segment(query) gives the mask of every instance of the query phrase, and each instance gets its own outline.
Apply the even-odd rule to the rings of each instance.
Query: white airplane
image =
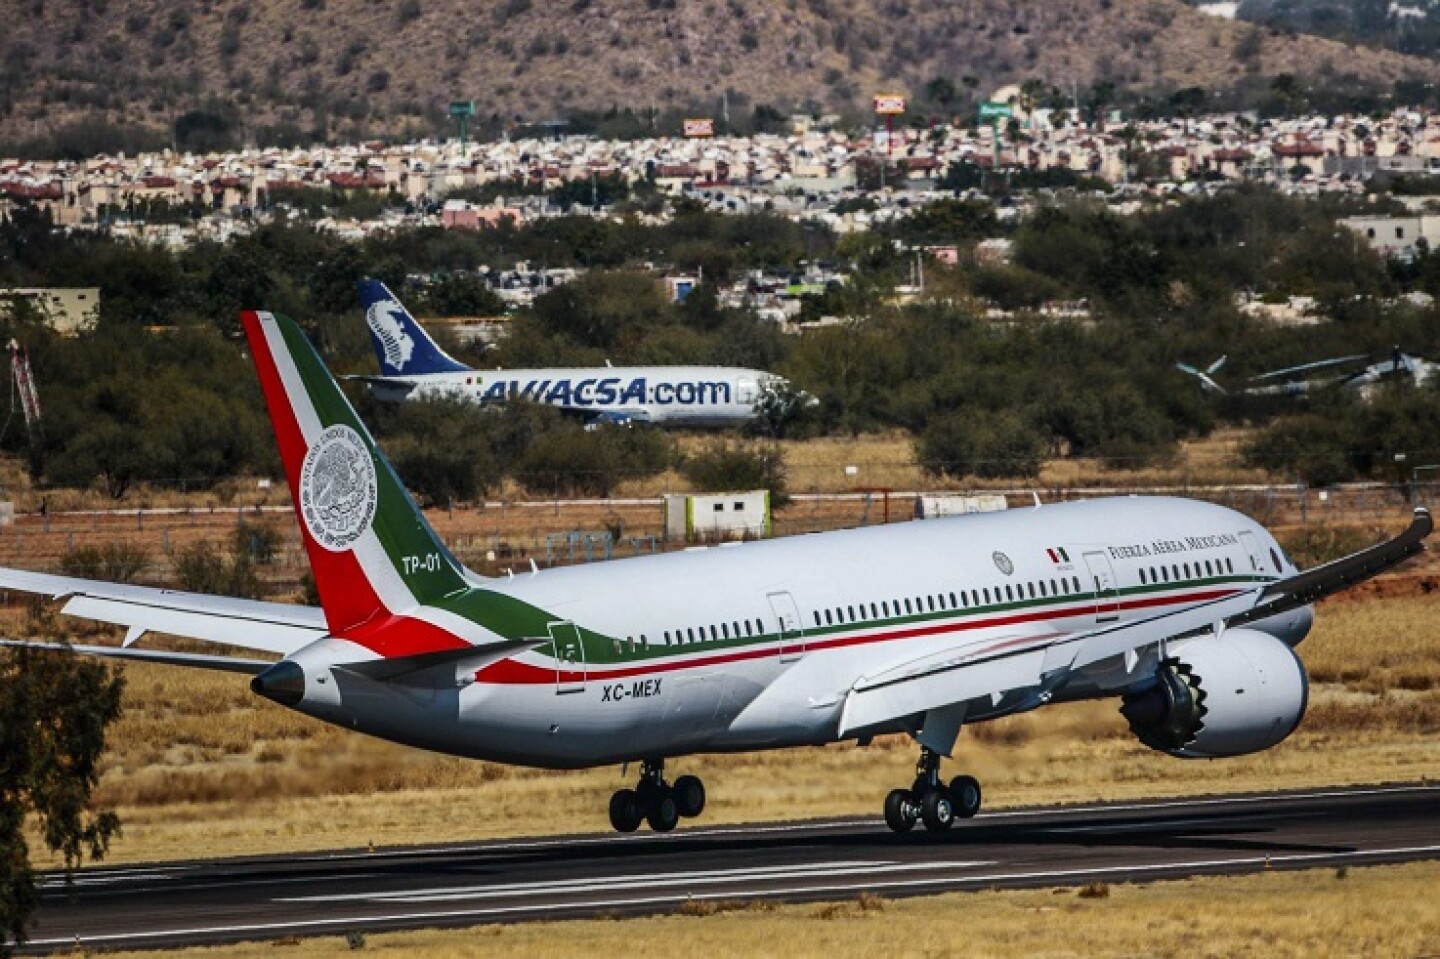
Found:
[[[242,314],[322,605],[319,609],[0,569],[0,587],[64,599],[64,613],[127,627],[123,646],[6,643],[251,674],[255,693],[332,724],[413,746],[473,758],[556,769],[638,762],[639,782],[614,794],[608,808],[613,828],[668,830],[705,807],[705,787],[693,774],[666,782],[666,761],[698,752],[762,750],[907,733],[920,747],[915,779],[894,789],[882,804],[890,828],[944,830],[981,807],[981,785],[970,776],[941,779],[941,757],[951,755],[963,726],[1065,701],[1114,697],[1142,744],[1177,757],[1232,757],[1272,747],[1296,729],[1307,707],[1307,675],[1294,650],[1313,624],[1310,604],[1415,555],[1433,526],[1425,509],[1397,539],[1301,573],[1255,520],[1220,506],[1175,498],[1112,498],[732,545],[485,579],[464,568],[438,539],[299,328],[282,316]],[[280,655],[278,661],[143,649],[135,641],[154,631]]]
[[[1252,386],[1231,391],[1221,385],[1213,376],[1227,363],[1228,356],[1221,357],[1202,370],[1182,362],[1175,363],[1177,369],[1198,379],[1204,391],[1224,395],[1232,393],[1251,396],[1306,396],[1331,387],[1358,392],[1363,397],[1368,397],[1377,384],[1407,376],[1415,386],[1423,387],[1440,378],[1440,363],[1406,353],[1396,345],[1388,358],[1376,359],[1367,353],[1332,358],[1267,372],[1249,378]],[[1325,372],[1339,368],[1339,372]]]
[[[475,370],[454,359],[440,348],[382,282],[366,279],[358,287],[381,372],[380,376],[360,376],[377,399],[388,402],[439,397],[456,397],[496,407],[518,397],[559,408],[591,422],[641,422],[680,427],[728,427],[752,422],[767,405],[786,402],[790,395],[785,379],[766,372],[744,368],[709,366],[622,367]]]

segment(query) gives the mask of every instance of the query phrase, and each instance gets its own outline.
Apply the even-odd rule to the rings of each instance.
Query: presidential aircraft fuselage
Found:
[[[584,767],[650,756],[816,744],[904,728],[893,719],[871,726],[854,714],[857,680],[940,654],[988,675],[965,715],[968,723],[1062,700],[1110,695],[1156,668],[1156,648],[1127,664],[1099,661],[1046,689],[1056,670],[1068,667],[1084,645],[1070,638],[1160,612],[1208,605],[1217,619],[1226,613],[1225,598],[1294,571],[1270,535],[1251,519],[1222,507],[1181,499],[1124,497],[709,548],[523,574],[485,584],[556,617],[531,650],[492,663],[425,697],[344,675],[329,686],[315,682],[337,651],[326,648],[307,687],[321,697],[296,706],[325,719],[401,742],[478,758],[551,767]],[[1294,646],[1310,629],[1310,609],[1304,607],[1252,626]],[[344,702],[325,703],[324,696],[344,692]]]
[[[298,325],[271,313],[242,314],[321,604],[318,609],[0,568],[0,587],[64,598],[64,613],[126,627],[123,646],[65,646],[1,639],[1,643],[252,674],[255,693],[342,727],[433,750],[530,766],[564,768],[639,761],[640,781],[610,797],[613,828],[668,830],[705,809],[705,785],[691,773],[667,782],[664,762],[690,753],[820,744],[903,730],[920,746],[915,780],[884,798],[885,823],[894,831],[942,830],[980,810],[980,784],[972,776],[939,777],[964,725],[1065,700],[1114,696],[1134,735],[1149,748],[1184,759],[1238,756],[1273,747],[1295,731],[1308,704],[1308,679],[1294,648],[1311,627],[1310,604],[1414,556],[1434,526],[1427,511],[1418,509],[1403,535],[1299,573],[1255,521],[1222,506],[1171,498],[1111,498],[710,548],[488,579],[467,570],[439,539]],[[132,648],[152,630],[280,655],[276,660]],[[427,341],[382,324],[384,345],[426,353]]]
[[[707,366],[546,368],[515,370],[469,370],[366,378],[373,396],[387,402],[449,398],[464,400],[488,407],[499,407],[518,399],[556,407],[592,420],[629,421],[681,427],[724,427],[742,425],[756,419],[756,407],[766,392],[783,381],[767,372],[743,368]]]

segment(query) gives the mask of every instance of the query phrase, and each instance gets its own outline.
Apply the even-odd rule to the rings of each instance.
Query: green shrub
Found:
[[[176,575],[183,589],[192,592],[248,598],[260,598],[263,592],[254,564],[244,552],[226,554],[210,541],[202,541],[180,551],[172,558]]]
[[[705,492],[723,492],[765,489],[770,490],[772,507],[783,505],[786,499],[786,473],[783,452],[778,446],[747,444],[716,440],[698,452],[686,456],[679,464],[679,470],[699,490]]]
[[[61,570],[68,576],[122,583],[132,582],[150,561],[146,550],[139,546],[122,542],[77,547],[68,551],[60,559]]]
[[[996,478],[1032,478],[1038,475],[1043,461],[1045,447],[1038,431],[1022,417],[1010,411],[987,414],[952,413],[935,419],[926,427],[917,440],[917,457],[925,471],[938,476]]]

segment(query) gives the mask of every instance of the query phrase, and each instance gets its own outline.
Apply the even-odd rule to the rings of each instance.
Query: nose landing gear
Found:
[[[680,776],[672,786],[663,779],[664,760],[647,760],[642,762],[640,781],[634,789],[620,789],[612,795],[609,805],[609,816],[612,827],[618,832],[633,832],[645,821],[654,832],[667,832],[675,828],[680,818],[694,818],[703,811],[706,799],[705,787],[698,777],[692,775]]]
[[[940,755],[923,746],[911,789],[894,789],[887,795],[884,805],[885,820],[890,829],[898,834],[908,832],[919,822],[923,822],[927,830],[938,832],[948,830],[957,818],[971,818],[980,810],[982,799],[980,783],[970,775],[955,776],[948,784],[942,782],[939,775]]]

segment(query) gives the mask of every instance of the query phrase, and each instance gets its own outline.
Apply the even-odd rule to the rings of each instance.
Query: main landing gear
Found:
[[[704,809],[706,797],[705,788],[699,777],[691,775],[680,776],[672,786],[663,778],[664,760],[647,760],[642,763],[640,780],[634,789],[620,789],[612,795],[609,806],[610,821],[614,829],[620,832],[633,832],[645,821],[654,832],[667,832],[675,828],[680,818],[691,818],[699,816]]]
[[[884,805],[885,820],[890,829],[898,834],[908,832],[921,820],[929,831],[939,832],[949,829],[957,818],[971,818],[980,810],[982,798],[980,783],[970,775],[955,776],[947,785],[941,781],[939,773],[940,755],[923,746],[911,789],[894,789],[887,795]]]

